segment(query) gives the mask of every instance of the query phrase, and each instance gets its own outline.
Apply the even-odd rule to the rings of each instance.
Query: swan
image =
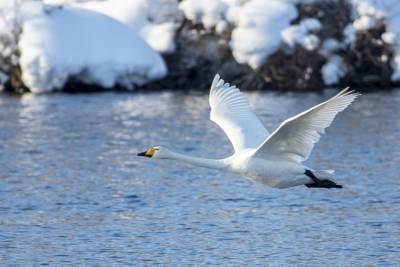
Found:
[[[360,94],[346,88],[328,100],[284,121],[277,129],[270,134],[250,108],[249,102],[245,95],[235,86],[224,82],[217,73],[212,82],[209,98],[209,103],[211,108],[210,119],[222,128],[232,144],[234,149],[234,154],[226,158],[220,159],[209,159],[189,156],[174,152],[164,147],[158,146],[151,147],[136,155],[158,159],[172,159],[177,160],[201,167],[210,168],[239,174],[252,180],[274,188],[287,188],[302,185],[312,188],[342,188],[342,186],[332,181],[333,171],[313,169],[303,164],[308,158],[314,146],[319,140],[321,135],[332,122],[336,115],[348,107]]]

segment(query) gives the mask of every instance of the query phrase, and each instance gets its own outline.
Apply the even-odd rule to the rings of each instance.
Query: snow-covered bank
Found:
[[[261,0],[246,2],[237,14],[236,22],[237,26],[232,32],[232,38],[231,45],[233,54],[236,60],[240,63],[245,63],[249,65],[254,69],[261,67],[265,63],[266,59],[278,49],[282,42],[281,33],[289,26],[291,21],[297,17],[297,11],[293,4],[284,1],[276,0],[265,1]]]
[[[22,32],[19,37],[18,48],[20,52],[19,64],[22,71],[22,80],[31,92],[45,92],[62,89],[66,82],[72,79],[76,81],[100,86],[106,88],[111,88],[117,85],[127,88],[143,84],[151,80],[164,77],[167,72],[166,66],[161,56],[133,31],[124,25],[109,17],[97,12],[73,6],[50,6],[35,2],[23,4],[19,10]]]
[[[13,85],[18,80],[33,92],[60,90],[71,81],[108,88],[117,86],[129,89],[138,86],[154,86],[172,89],[205,88],[208,80],[218,71],[228,79],[254,89],[264,89],[269,88],[298,90],[317,89],[327,86],[389,86],[400,83],[400,15],[400,2],[393,0],[332,0],[324,1],[302,0],[206,0],[202,1],[192,0],[102,0],[67,0],[13,1],[0,3],[0,82]]]
[[[182,18],[175,0],[155,0],[151,1],[145,0],[108,0],[106,1],[93,1],[77,3],[73,6],[84,8],[104,14],[120,22],[125,25],[133,31],[138,33],[155,51],[162,53],[172,53],[175,49],[174,35],[177,27]]]

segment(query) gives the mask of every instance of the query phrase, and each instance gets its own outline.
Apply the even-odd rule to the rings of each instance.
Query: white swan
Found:
[[[304,184],[308,187],[335,188],[343,187],[330,180],[333,172],[315,170],[302,164],[309,156],[315,144],[338,113],[344,110],[360,94],[345,89],[327,101],[313,107],[285,121],[270,135],[260,121],[252,111],[246,97],[239,89],[224,82],[217,73],[212,83],[209,100],[211,108],[210,119],[220,126],[224,131],[233,145],[235,152],[232,156],[222,159],[208,159],[188,156],[180,154],[159,146],[152,147],[137,155],[163,159],[173,159],[203,167],[216,169],[236,173],[275,188],[286,188]]]

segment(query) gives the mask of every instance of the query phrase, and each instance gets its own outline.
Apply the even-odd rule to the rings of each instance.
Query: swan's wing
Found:
[[[211,109],[210,119],[221,127],[231,142],[236,152],[246,148],[257,148],[265,139],[269,134],[260,121],[251,109],[247,98],[239,89],[224,82],[217,73],[216,74],[211,86],[209,101]]]
[[[309,156],[315,144],[319,140],[320,136],[332,122],[336,115],[350,105],[352,102],[359,94],[346,88],[338,94],[327,101],[311,108],[285,121],[270,135],[256,151],[255,156],[267,159],[284,159],[295,162],[301,162],[306,160]]]

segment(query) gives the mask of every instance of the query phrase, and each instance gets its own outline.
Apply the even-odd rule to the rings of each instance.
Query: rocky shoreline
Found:
[[[193,20],[182,6],[182,2],[191,2],[187,0],[180,2],[180,19],[174,19],[175,30],[173,39],[174,51],[160,52],[168,71],[163,77],[147,79],[146,82],[138,83],[133,79],[129,86],[117,81],[109,86],[84,77],[80,77],[80,72],[67,78],[65,83],[57,90],[70,91],[133,90],[161,90],[165,89],[180,90],[208,90],[211,79],[217,73],[232,83],[236,84],[245,90],[268,90],[299,91],[320,90],[327,87],[341,87],[350,86],[362,91],[377,88],[381,89],[399,87],[400,81],[396,76],[397,60],[396,54],[397,48],[396,37],[388,36],[393,33],[383,15],[376,15],[372,9],[365,11],[351,1],[343,0],[315,1],[299,1],[295,4],[296,16],[280,34],[282,40],[275,50],[264,58],[255,68],[251,61],[247,64],[239,57],[234,45],[238,46],[238,33],[241,24],[240,20],[244,15],[239,16],[239,21],[233,22],[223,16],[219,19],[227,24],[216,23],[209,25],[205,24],[201,16]],[[10,54],[2,58],[0,68],[7,79],[3,79],[3,90],[21,93],[30,91],[30,86],[25,84],[19,59],[21,52],[17,36],[14,41],[17,48]],[[244,1],[240,8],[246,8],[253,1]],[[247,42],[245,34],[242,42]],[[263,23],[269,26],[268,21]]]

